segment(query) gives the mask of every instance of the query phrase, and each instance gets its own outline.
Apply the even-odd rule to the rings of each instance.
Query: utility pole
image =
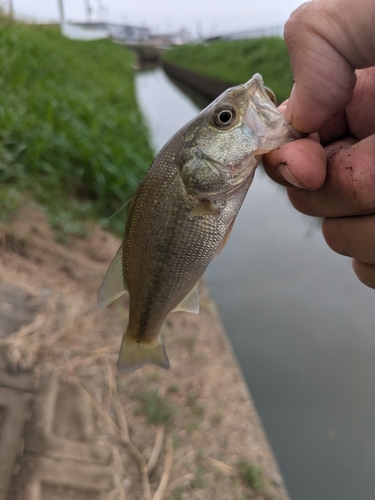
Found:
[[[14,17],[14,11],[13,0],[8,0],[8,14],[10,19],[13,19]]]
[[[104,24],[104,20],[103,5],[102,0],[98,0],[98,10],[100,14],[100,19],[103,24]]]
[[[86,8],[87,20],[88,24],[91,24],[91,12],[92,10],[90,4],[90,0],[85,0],[86,2]]]
[[[58,0],[58,6],[59,10],[60,22],[61,26],[63,24],[65,19],[64,20],[64,15],[63,0]]]

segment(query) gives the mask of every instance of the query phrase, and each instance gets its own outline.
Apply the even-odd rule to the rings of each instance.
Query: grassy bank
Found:
[[[263,77],[265,84],[273,90],[280,102],[284,100],[289,96],[292,85],[292,78],[287,50],[283,39],[275,37],[270,38],[230,41],[216,41],[208,45],[191,45],[177,46],[163,54],[163,58],[170,62],[211,77],[217,78],[234,85],[244,83],[255,73],[260,73]]]
[[[131,196],[138,182],[153,158],[145,126],[135,100],[133,61],[135,56],[124,48],[107,40],[88,42],[67,40],[55,29],[3,22],[0,22],[0,62],[1,68],[0,105],[0,202],[10,199],[10,193],[26,190],[39,201],[45,204],[55,216],[69,219],[74,206],[81,212],[105,218],[114,212]]]

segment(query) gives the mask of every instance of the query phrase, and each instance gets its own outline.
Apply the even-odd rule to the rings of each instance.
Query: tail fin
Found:
[[[158,344],[155,346],[145,344],[127,339],[125,334],[122,341],[117,365],[119,372],[128,373],[148,364],[153,364],[168,369],[171,367],[166,352],[165,348],[160,338]]]

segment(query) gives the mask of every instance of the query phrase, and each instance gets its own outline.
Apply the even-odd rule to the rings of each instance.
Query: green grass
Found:
[[[84,201],[84,208],[78,210],[80,214],[105,220],[128,200],[152,160],[152,153],[148,138],[148,133],[135,99],[133,53],[107,40],[87,42],[74,41],[63,38],[56,29],[8,22],[2,18],[0,22],[0,185],[4,189],[27,190],[38,201],[49,207],[49,211],[55,213],[61,211],[71,213],[72,200]],[[66,213],[60,216],[60,223],[69,218]],[[120,217],[119,226],[123,229],[124,217]]]
[[[246,459],[240,458],[237,463],[237,469],[243,481],[249,486],[256,492],[264,492],[264,482],[262,468],[257,465],[249,463]]]
[[[173,409],[167,398],[160,397],[157,390],[148,390],[143,392],[139,396],[139,403],[135,410],[135,415],[141,414],[145,415],[149,424],[153,425],[157,425],[166,424],[170,422],[173,416]]]
[[[260,73],[263,77],[265,84],[272,89],[280,102],[288,98],[292,85],[292,77],[287,49],[283,39],[276,37],[230,41],[216,41],[207,46],[202,44],[177,46],[162,54],[163,58],[167,61],[187,68],[207,76],[218,78],[233,85],[244,83],[255,73]]]

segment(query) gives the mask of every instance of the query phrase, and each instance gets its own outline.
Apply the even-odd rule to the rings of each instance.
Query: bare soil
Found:
[[[47,365],[63,380],[79,384],[92,400],[101,423],[102,433],[118,452],[119,489],[117,498],[155,500],[218,499],[288,499],[287,493],[255,409],[224,331],[217,311],[205,288],[201,287],[201,310],[199,314],[173,313],[167,319],[163,328],[163,338],[171,364],[169,372],[148,366],[128,375],[118,374],[115,366],[122,336],[127,323],[127,297],[121,298],[103,310],[98,309],[96,303],[101,280],[120,243],[119,239],[99,227],[91,226],[88,238],[70,237],[64,245],[56,243],[56,234],[51,230],[41,209],[28,201],[14,214],[6,225],[0,226],[0,347],[5,354],[9,371],[33,370],[36,374]]]

